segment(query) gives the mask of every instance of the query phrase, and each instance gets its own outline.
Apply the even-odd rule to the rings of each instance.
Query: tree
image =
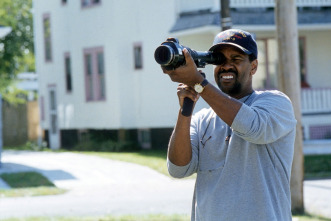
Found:
[[[33,28],[32,9],[32,0],[0,0],[0,25],[12,27],[12,31],[7,36],[0,40],[0,92],[5,100],[12,101],[17,91],[14,86],[8,89],[10,84],[12,84],[16,77],[17,73],[26,71],[27,72],[35,72],[34,59]]]

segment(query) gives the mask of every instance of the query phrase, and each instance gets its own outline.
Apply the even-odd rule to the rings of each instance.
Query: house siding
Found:
[[[60,1],[54,1],[34,0],[34,24],[36,60],[36,71],[39,76],[39,95],[44,98],[44,118],[41,122],[42,130],[49,130],[50,126],[49,99],[47,85],[57,85],[57,104],[58,120],[62,141],[66,137],[65,133],[87,129],[104,130],[151,128],[172,128],[175,123],[178,109],[176,90],[177,84],[171,82],[167,76],[163,75],[161,70],[154,60],[154,50],[159,45],[169,36],[169,31],[175,20],[175,2],[169,2],[148,0],[143,3],[139,1],[116,1],[108,0],[92,7],[81,8],[81,1],[67,1],[65,8]],[[86,102],[85,90],[84,49],[99,47],[102,46],[104,57],[105,81],[105,99],[101,102]],[[43,42],[42,18],[44,14],[48,15],[51,21],[52,45],[52,62],[45,63],[44,58],[44,45],[38,42]],[[65,61],[62,56],[69,52],[71,60],[72,88],[71,94],[67,92],[65,75],[64,71]],[[134,69],[134,55],[133,46],[138,42],[143,48],[142,53],[143,69]]]

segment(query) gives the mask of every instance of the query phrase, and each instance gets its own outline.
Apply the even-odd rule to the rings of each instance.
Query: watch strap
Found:
[[[209,83],[207,79],[206,78],[199,84],[203,87],[204,87]]]

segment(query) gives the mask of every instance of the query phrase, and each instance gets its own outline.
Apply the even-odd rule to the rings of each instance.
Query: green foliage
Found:
[[[6,75],[11,77],[18,72],[16,71],[22,70],[22,65],[30,65],[25,67],[24,66],[24,71],[34,71],[33,52],[34,54],[33,33],[33,20],[31,11],[32,7],[32,0],[0,0],[0,9],[1,25],[11,27],[12,31],[4,38],[0,40],[0,58],[1,62],[0,69],[0,76]],[[28,61],[27,63],[23,61]]]
[[[21,172],[17,173],[4,173],[0,175],[0,176],[10,187],[15,188],[35,187],[44,186],[54,186],[54,184],[47,179],[47,178],[40,174],[36,172]]]
[[[28,92],[17,88],[13,83],[13,81],[7,80],[1,80],[0,78],[0,94],[1,94],[3,99],[7,101],[7,102],[15,105],[18,104],[22,104],[26,102],[26,98],[28,94]]]
[[[31,10],[32,6],[32,0],[0,0],[0,25],[11,27],[13,31],[0,40],[0,92],[3,96],[4,99],[11,103],[20,103],[25,100],[16,95],[22,92],[12,85],[17,73],[22,72],[34,72],[35,70],[34,52],[33,33],[33,23]],[[11,87],[7,86],[11,85]]]
[[[19,146],[3,147],[3,149],[8,150],[23,150],[34,151],[38,151],[49,150],[48,146],[47,148],[47,143],[45,141],[41,143],[40,147],[36,141],[28,141],[23,145]]]

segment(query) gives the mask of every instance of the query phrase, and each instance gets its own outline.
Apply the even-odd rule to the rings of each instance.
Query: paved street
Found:
[[[189,214],[191,209],[191,202],[194,185],[194,179],[174,180],[144,166],[73,153],[29,152],[5,151],[2,157],[2,166],[0,172],[37,171],[49,178],[57,187],[64,188],[69,190],[65,195],[14,198],[6,198],[0,199],[0,219],[11,217],[36,216],[81,216],[135,214]],[[331,217],[331,180],[317,180],[315,181],[305,181],[304,188],[306,207],[307,211]],[[0,188],[6,188],[6,186],[0,184]]]

